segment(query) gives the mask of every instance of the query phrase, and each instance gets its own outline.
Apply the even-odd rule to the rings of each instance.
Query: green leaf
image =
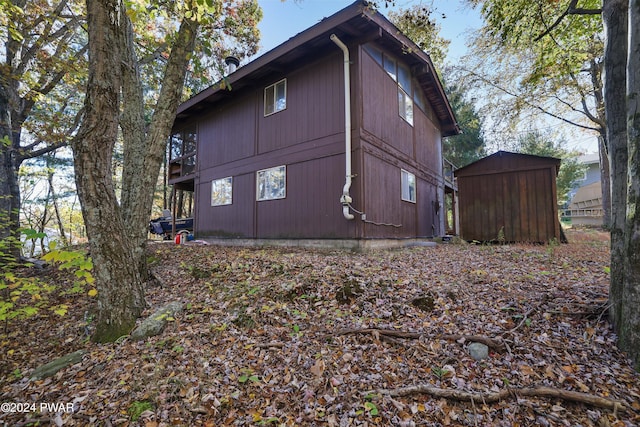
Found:
[[[377,409],[376,405],[371,402],[365,402],[365,404],[364,405],[366,410],[373,416],[375,416],[379,414],[378,407]]]
[[[54,313],[60,316],[63,316],[67,314],[68,310],[68,306],[65,304],[61,304],[61,305],[57,307],[53,307],[52,310]]]

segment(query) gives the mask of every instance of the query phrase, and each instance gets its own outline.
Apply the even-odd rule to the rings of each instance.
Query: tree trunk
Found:
[[[76,182],[90,245],[98,294],[98,313],[95,333],[92,339],[98,342],[112,341],[130,332],[144,307],[144,294],[140,274],[134,260],[133,249],[125,230],[125,224],[115,194],[112,178],[111,164],[113,151],[118,132],[118,121],[120,110],[121,75],[120,71],[121,59],[118,39],[123,23],[118,0],[87,0],[87,9],[89,36],[89,75],[85,106],[85,118],[73,146]]]
[[[20,191],[18,181],[18,172],[19,164],[18,153],[20,133],[14,131],[9,99],[9,95],[4,87],[0,87],[0,241],[9,238],[8,251],[7,255],[16,259],[20,258],[19,229]]]
[[[144,185],[141,178],[144,174],[144,168],[146,152],[146,136],[147,126],[145,120],[145,107],[138,60],[135,53],[133,28],[131,22],[127,19],[119,38],[122,55],[122,70],[123,82],[122,86],[123,104],[123,110],[120,121],[123,137],[123,165],[121,202],[124,220],[134,249],[134,258],[138,264],[138,271],[144,281],[148,278],[145,250],[147,234],[148,215],[144,222],[131,213],[137,209],[144,210],[144,200],[140,194],[151,190]],[[126,16],[125,6],[121,4],[123,16]]]
[[[141,81],[138,74],[131,37],[122,38],[125,53],[124,88],[122,92],[131,98],[125,98],[125,106],[123,115],[124,155],[122,203],[124,218],[129,230],[140,272],[143,278],[147,276],[145,252],[147,237],[147,227],[152,208],[154,192],[165,153],[166,145],[171,132],[177,108],[180,102],[190,53],[193,51],[198,27],[196,22],[184,19],[172,44],[171,53],[166,66],[159,96],[148,131],[143,120],[144,104],[141,97],[142,93]],[[126,105],[135,100],[136,105]]]
[[[610,231],[611,223],[611,191],[610,166],[608,146],[606,143],[606,130],[604,135],[598,136],[599,159],[601,182],[602,201],[603,211],[603,226]]]
[[[61,217],[60,210],[58,204],[58,197],[55,191],[55,187],[53,181],[54,174],[52,168],[51,168],[47,178],[51,195],[57,225],[63,247],[68,247],[70,243],[67,238],[63,222]]]
[[[621,321],[618,330],[620,348],[628,353],[635,365],[636,369],[640,371],[640,98],[640,0],[630,0],[629,17],[629,48],[627,64],[627,104],[628,162],[628,185],[624,251],[625,258],[624,279],[622,293]]]
[[[624,281],[624,234],[626,207],[627,161],[628,156],[627,149],[626,97],[627,27],[628,0],[604,0],[602,14],[605,30],[604,81],[605,109],[611,178],[611,252],[610,293],[609,297],[611,303],[610,318],[616,329],[621,325],[623,298],[622,286]]]
[[[37,232],[45,234],[46,226],[50,218],[49,215],[49,204],[51,199],[52,189],[51,185],[48,189],[47,194],[42,207],[42,215],[38,220],[36,217]],[[33,238],[29,256],[34,258],[35,254],[36,244],[38,239],[34,239]],[[40,238],[40,251],[42,254],[46,253],[45,242],[45,238]]]

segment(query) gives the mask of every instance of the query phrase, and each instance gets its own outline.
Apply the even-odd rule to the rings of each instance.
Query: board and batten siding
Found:
[[[507,242],[522,242],[545,243],[553,239],[561,240],[557,208],[556,178],[559,159],[504,152],[499,152],[456,171],[458,181],[460,216],[460,234],[465,240],[496,241],[503,238]]]
[[[356,238],[356,224],[344,219],[339,201],[344,183],[344,89],[341,54],[332,54],[302,68],[276,77],[265,86],[287,78],[286,110],[264,117],[264,87],[243,91],[202,118],[198,125],[199,139],[199,174],[196,189],[196,228],[201,236],[257,238]],[[287,168],[286,199],[256,201],[256,171],[285,164]],[[224,206],[211,206],[211,180],[233,176],[233,204]]]
[[[264,87],[257,90],[255,103],[259,105],[257,114],[258,126],[257,138],[258,146],[258,155],[306,142],[324,138],[329,135],[344,134],[344,88],[342,64],[342,56],[336,53],[325,57],[300,69],[274,79],[268,83],[273,84],[285,77],[287,82],[287,108],[283,111],[264,117]]]
[[[360,52],[361,65],[360,76],[361,145],[364,162],[364,205],[368,220],[389,225],[365,224],[363,235],[368,238],[391,237],[401,238],[416,237],[431,237],[442,233],[443,225],[435,210],[435,205],[442,202],[443,185],[442,176],[441,132],[429,116],[431,111],[424,112],[414,103],[413,125],[408,124],[398,113],[398,85],[374,59],[361,47]],[[401,200],[401,168],[416,176],[416,203]]]

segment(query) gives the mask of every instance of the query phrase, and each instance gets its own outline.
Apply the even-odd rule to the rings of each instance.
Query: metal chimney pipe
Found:
[[[225,63],[227,66],[227,74],[230,74],[236,71],[240,64],[240,60],[236,57],[232,56],[229,56],[225,58]]]

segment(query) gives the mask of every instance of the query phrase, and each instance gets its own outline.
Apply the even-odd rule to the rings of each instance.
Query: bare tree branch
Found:
[[[531,397],[548,397],[560,399],[571,402],[583,403],[596,407],[610,409],[614,411],[620,410],[624,411],[628,409],[623,402],[605,398],[585,393],[541,386],[532,388],[510,388],[497,392],[471,392],[455,389],[445,389],[436,387],[426,384],[415,385],[393,389],[381,389],[367,392],[367,394],[376,393],[393,397],[400,397],[415,394],[428,394],[432,396],[463,401],[492,403],[512,397],[524,396]]]
[[[578,0],[571,0],[567,8],[563,14],[558,17],[554,23],[550,26],[541,34],[534,39],[536,42],[540,40],[550,33],[554,29],[558,26],[567,15],[597,15],[602,13],[602,9],[592,9],[576,8]]]
[[[539,111],[544,114],[566,123],[583,129],[598,132],[602,130],[598,128],[589,126],[573,121],[547,110],[540,106],[532,103],[521,97],[517,94],[503,87],[481,75],[465,68],[460,68],[477,79],[497,89],[507,95],[521,100],[528,107]],[[575,111],[582,112],[581,110],[574,109]]]

